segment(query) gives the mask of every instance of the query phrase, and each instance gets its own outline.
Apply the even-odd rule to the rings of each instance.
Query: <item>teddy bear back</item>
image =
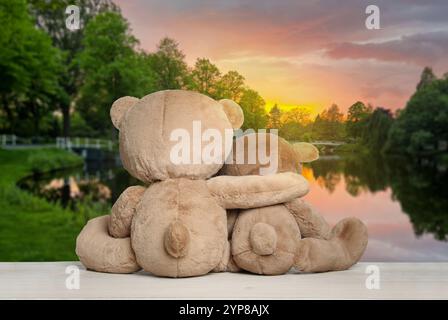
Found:
[[[233,145],[232,159],[226,163],[218,174],[236,176],[249,175],[257,175],[261,174],[260,168],[266,168],[273,166],[273,162],[275,162],[273,173],[292,172],[301,173],[301,161],[299,153],[294,146],[284,139],[271,133],[259,132],[255,133],[249,133],[238,137],[234,140]],[[268,164],[261,161],[259,156],[260,152],[265,154],[269,160]],[[238,160],[239,155],[237,151],[240,147],[244,154],[244,162]],[[257,156],[254,162],[249,161],[249,153]]]
[[[202,133],[209,128],[223,137],[233,129],[222,103],[200,93],[181,90],[166,90],[150,94],[140,99],[129,97],[119,98],[111,108],[111,115],[112,121],[119,131],[120,154],[124,168],[137,179],[147,183],[157,180],[165,180],[173,178],[205,179],[213,175],[221,168],[224,161],[231,149],[231,140],[221,139],[221,149],[214,149],[221,153],[212,155],[217,159],[222,158],[221,163],[208,160],[201,157],[207,144],[202,141]]]

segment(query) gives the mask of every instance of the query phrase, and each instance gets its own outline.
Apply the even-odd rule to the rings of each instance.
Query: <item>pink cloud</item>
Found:
[[[336,44],[331,48],[327,50],[326,54],[330,57],[336,59],[372,59],[384,61],[400,62],[414,64],[421,66],[433,65],[443,61],[446,66],[446,53],[448,50],[448,32],[443,31],[438,32],[420,33],[402,37],[398,39],[377,43],[370,43],[360,44],[347,42]]]
[[[446,32],[434,32],[430,30],[445,30],[448,22],[442,13],[447,8],[447,2],[441,1],[429,3],[416,1],[377,1],[382,11],[382,29],[372,31],[365,28],[365,3],[354,0],[299,1],[289,0],[270,1],[260,0],[197,1],[193,0],[175,1],[152,0],[148,1],[137,0],[133,1],[116,0],[129,20],[136,36],[141,42],[141,48],[152,52],[161,38],[167,36],[177,39],[191,66],[198,57],[208,57],[224,71],[236,70],[244,75],[249,86],[253,87],[267,100],[290,104],[313,104],[323,108],[334,102],[345,109],[356,100],[362,100],[393,109],[402,108],[415,88],[422,66],[431,64],[440,74],[448,70],[448,62],[445,53],[448,49]],[[400,37],[404,33],[412,35]]]

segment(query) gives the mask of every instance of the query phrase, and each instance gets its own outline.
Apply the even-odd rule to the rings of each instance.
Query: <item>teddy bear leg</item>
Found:
[[[337,223],[333,229],[329,240],[310,238],[303,239],[298,242],[298,250],[295,258],[294,267],[303,272],[318,272],[342,270],[348,269],[360,259],[365,250],[368,240],[367,229],[363,222],[356,218],[346,218]]]
[[[239,210],[235,209],[231,209],[226,211],[227,219],[228,241],[224,251],[223,257],[218,265],[212,272],[237,272],[241,270],[236,264],[231,253],[231,240],[235,223],[236,223],[239,212]]]
[[[76,242],[76,253],[83,264],[87,269],[103,272],[116,273],[131,273],[139,270],[140,268],[137,263],[134,253],[131,247],[130,238],[115,238],[110,236],[108,232],[108,223],[111,216],[105,215],[90,220],[82,230],[78,236]]]
[[[277,205],[240,211],[238,218],[235,225],[232,237],[232,253],[234,260],[238,267],[251,272],[260,274],[273,275],[283,274],[289,271],[293,264],[298,241],[300,240],[300,231],[290,212],[282,205]]]
[[[289,202],[285,203],[285,205],[289,210],[293,216],[299,226],[301,232],[302,238],[306,238],[329,239],[331,236],[331,228],[325,220],[317,211],[301,198],[297,198]]]
[[[213,272],[237,272],[241,270],[236,264],[233,259],[231,252],[231,245],[230,241],[228,241],[224,251],[223,256],[218,266],[213,269]]]

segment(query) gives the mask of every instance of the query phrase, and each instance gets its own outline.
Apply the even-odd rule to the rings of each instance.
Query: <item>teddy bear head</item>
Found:
[[[263,169],[271,168],[273,170],[264,170],[271,173],[292,172],[301,173],[303,163],[315,161],[319,158],[319,151],[314,145],[304,142],[291,143],[275,134],[263,132],[254,132],[237,137],[233,143],[233,151],[231,154],[232,159],[226,163],[220,171],[221,175],[239,176],[246,175],[256,175],[263,174]],[[251,163],[250,159],[250,154],[258,156]],[[259,158],[262,153],[266,155],[264,161]],[[238,161],[238,157],[241,157],[242,161]],[[237,150],[241,150],[240,154]]]
[[[119,131],[120,155],[125,169],[136,178],[146,183],[173,178],[205,179],[215,174],[222,166],[232,147],[232,137],[233,129],[239,128],[243,122],[243,114],[240,106],[231,100],[225,99],[218,101],[199,93],[181,90],[166,90],[147,95],[140,99],[133,97],[123,97],[115,101],[111,109],[110,113],[113,124]],[[209,148],[212,141],[215,148]]]

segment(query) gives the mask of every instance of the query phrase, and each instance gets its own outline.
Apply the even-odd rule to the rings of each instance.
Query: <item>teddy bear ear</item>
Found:
[[[228,99],[221,99],[223,100],[219,100],[219,102],[223,107],[223,111],[226,113],[227,117],[232,125],[233,129],[239,129],[242,125],[244,121],[244,116],[243,112],[241,108],[237,103],[232,100]]]
[[[298,157],[298,161],[301,163],[311,162],[317,160],[319,157],[319,152],[317,148],[313,145],[309,143],[301,142],[297,143],[295,143],[292,145]]]
[[[111,108],[110,111],[110,116],[113,124],[119,131],[120,129],[120,124],[127,110],[131,108],[139,99],[134,97],[126,96],[118,99],[113,103]]]

